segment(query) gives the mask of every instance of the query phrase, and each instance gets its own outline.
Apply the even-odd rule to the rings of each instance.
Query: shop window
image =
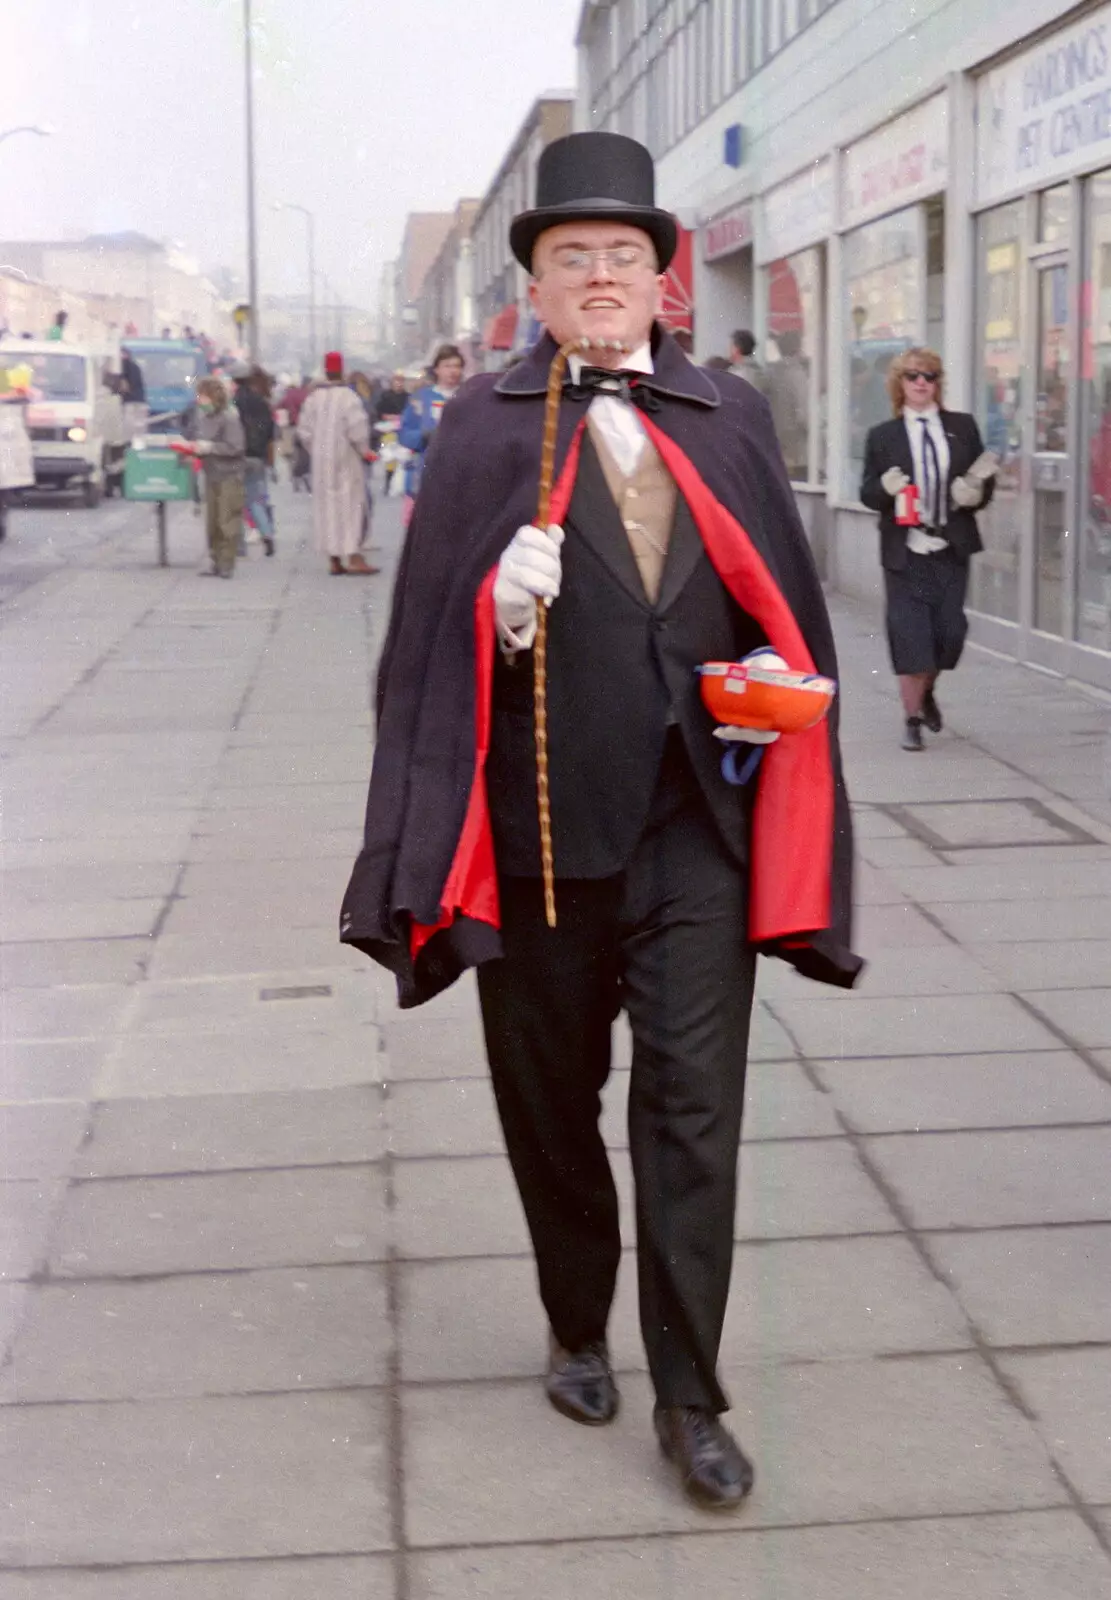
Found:
[[[1065,184],[1043,192],[1038,199],[1038,242],[1047,245],[1056,245],[1066,249],[1068,244],[1071,206],[1069,185]]]
[[[972,564],[971,602],[975,609],[1004,620],[1017,621],[1019,612],[1020,508],[1020,458],[1022,446],[1022,410],[1023,334],[1021,322],[1021,288],[1024,260],[1022,203],[1015,203],[984,213],[978,220],[977,257],[977,413],[986,446],[1001,460],[993,502],[979,519],[985,550]]]
[[[1081,547],[1078,555],[1075,633],[1080,643],[1111,651],[1111,172],[1095,176],[1085,188],[1086,273],[1081,295],[1084,314],[1082,333],[1083,410],[1085,447],[1083,451],[1084,492],[1082,500]]]
[[[848,439],[842,491],[849,500],[857,500],[862,473],[865,441],[870,428],[893,414],[887,391],[887,375],[892,359],[919,339],[925,268],[920,208],[909,208],[854,231],[845,237],[843,255],[846,292],[845,314],[849,369]]]
[[[826,404],[824,316],[824,248],[817,247],[771,263],[764,269],[768,332],[767,369],[767,393],[779,442],[792,482],[825,482],[825,428]]]

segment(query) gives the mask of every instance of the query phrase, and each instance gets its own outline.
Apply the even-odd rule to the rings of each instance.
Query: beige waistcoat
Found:
[[[653,605],[657,601],[676,508],[677,486],[651,441],[647,437],[636,469],[630,476],[622,472],[598,429],[588,415],[587,424],[607,485],[620,513],[635,558],[646,595]]]

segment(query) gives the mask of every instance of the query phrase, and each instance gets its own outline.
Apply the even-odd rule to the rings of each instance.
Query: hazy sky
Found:
[[[461,196],[482,194],[537,93],[574,84],[573,36],[582,0],[255,0],[255,114],[260,277],[263,292],[301,291],[305,283],[305,224],[299,215],[274,213],[275,200],[298,201],[317,213],[317,266],[355,303],[372,303],[381,263],[396,254],[407,211],[447,209]],[[0,130],[21,123],[51,123],[57,131],[49,140],[24,135],[0,143],[0,238],[62,238],[129,228],[180,241],[207,266],[223,263],[245,271],[245,176],[241,0],[0,0],[0,39],[5,71]]]

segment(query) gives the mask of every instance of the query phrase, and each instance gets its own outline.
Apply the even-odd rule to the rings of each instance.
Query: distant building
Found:
[[[397,344],[401,361],[408,364],[421,360],[424,354],[420,321],[419,303],[422,288],[427,272],[438,255],[455,222],[455,212],[413,212],[407,217],[398,259],[399,330]]]
[[[480,202],[476,199],[463,199],[455,207],[452,226],[425,276],[418,302],[418,327],[422,344],[422,359],[428,360],[437,344],[447,341],[459,345],[471,363],[477,344],[477,328],[474,289],[472,227]]]
[[[168,326],[176,336],[186,327],[206,332],[218,342],[230,338],[230,310],[209,278],[202,273],[197,263],[176,247],[133,231],[62,242],[13,241],[0,243],[0,261],[53,288],[82,298],[92,319],[119,333],[129,330],[146,335],[157,335]]]
[[[399,359],[400,308],[398,275],[400,266],[396,259],[383,264],[379,280],[376,328],[376,346],[379,365],[394,367]]]
[[[535,101],[508,150],[476,213],[473,226],[474,291],[483,362],[489,370],[501,366],[507,352],[530,344],[536,332],[527,298],[528,275],[512,257],[508,242],[510,218],[534,204],[536,167],[543,147],[572,131],[575,105],[573,89],[548,90]]]

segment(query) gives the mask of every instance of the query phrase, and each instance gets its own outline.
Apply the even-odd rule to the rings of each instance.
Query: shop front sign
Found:
[[[847,149],[843,161],[841,226],[848,229],[945,189],[948,175],[948,98],[944,92],[924,102]]]
[[[703,259],[708,263],[752,245],[754,234],[753,208],[751,202],[744,202],[706,223],[704,228]]]
[[[987,74],[979,83],[977,97],[977,200],[987,204],[1024,190],[1041,187],[1079,171],[1111,162],[1111,7],[1107,5]]]
[[[762,226],[758,238],[757,259],[762,264],[787,257],[827,237],[833,229],[834,209],[832,167],[829,159],[824,159],[766,194],[762,198]]]

